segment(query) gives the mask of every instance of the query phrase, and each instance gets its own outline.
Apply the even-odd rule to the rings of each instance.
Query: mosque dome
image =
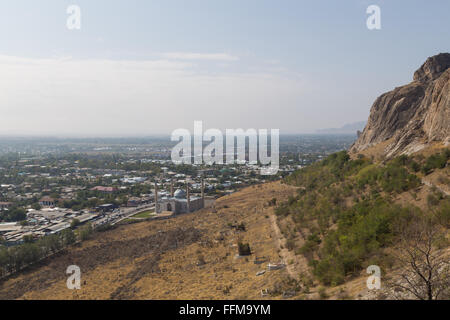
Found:
[[[185,191],[181,189],[177,189],[174,193],[174,197],[177,198],[181,199],[186,198],[186,193]]]

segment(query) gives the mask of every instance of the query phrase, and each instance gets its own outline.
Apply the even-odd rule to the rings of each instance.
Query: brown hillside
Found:
[[[280,261],[279,243],[270,217],[273,213],[273,208],[265,204],[274,197],[283,202],[296,189],[278,182],[248,188],[234,194],[218,199],[214,209],[208,209],[167,220],[149,221],[120,226],[116,229],[96,234],[92,240],[88,240],[78,247],[74,247],[42,264],[3,282],[0,287],[0,299],[261,299],[261,289],[268,289],[275,293],[271,298],[280,298],[283,290],[288,290],[288,269],[267,271],[266,263]],[[66,286],[66,268],[71,264],[79,265],[82,273],[80,290],[69,290]],[[237,251],[236,245],[238,238],[250,244],[253,255],[246,257],[236,257]],[[259,265],[254,263],[255,256],[266,256],[268,261]],[[247,231],[239,231],[229,226],[244,223]],[[257,272],[266,269],[265,275],[256,276]]]

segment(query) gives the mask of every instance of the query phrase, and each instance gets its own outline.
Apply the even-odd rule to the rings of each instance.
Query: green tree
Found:
[[[70,226],[71,229],[73,229],[80,225],[80,220],[76,218],[72,219]]]
[[[66,229],[61,232],[60,236],[62,240],[64,246],[70,245],[76,242],[76,237],[72,229]]]
[[[93,233],[93,229],[91,224],[89,223],[87,224],[81,228],[80,227],[79,234],[80,240],[84,241],[85,240],[89,239],[92,235]]]

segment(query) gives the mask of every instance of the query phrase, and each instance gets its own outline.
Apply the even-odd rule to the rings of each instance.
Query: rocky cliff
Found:
[[[382,152],[387,158],[401,154],[410,154],[418,151],[435,142],[441,142],[445,145],[450,145],[450,53],[441,53],[428,59],[414,74],[413,82],[397,88],[378,97],[372,106],[369,118],[365,129],[350,149],[350,152],[355,153],[363,152],[383,142],[385,145]]]

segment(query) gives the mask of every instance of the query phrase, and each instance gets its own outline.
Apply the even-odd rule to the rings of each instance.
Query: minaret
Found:
[[[205,202],[204,187],[204,180],[202,176],[201,183],[201,192],[202,204],[202,208],[204,208]]]
[[[171,180],[171,184],[170,189],[171,196],[173,199],[174,195],[174,185],[173,180]]]
[[[155,189],[155,211],[157,212],[158,195],[158,189],[157,182],[155,179],[155,185],[154,183]]]
[[[189,184],[190,183],[186,182],[186,189],[187,205],[187,210],[189,214],[190,211],[190,197]]]

